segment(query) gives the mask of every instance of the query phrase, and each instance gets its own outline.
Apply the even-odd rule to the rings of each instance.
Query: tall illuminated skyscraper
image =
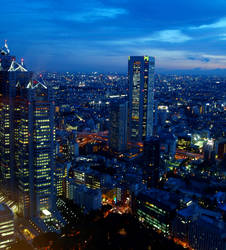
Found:
[[[10,56],[9,51],[6,46],[1,52],[0,79],[0,113],[1,117],[0,136],[0,170],[2,181],[2,186],[9,190],[9,194],[18,201],[19,207],[19,212],[26,217],[39,216],[41,211],[45,209],[51,209],[53,205],[53,198],[54,192],[53,187],[54,149],[55,136],[54,123],[54,102],[51,88],[46,85],[42,80],[33,80],[32,73],[25,68],[22,60],[21,64],[17,63],[14,57]]]
[[[19,142],[19,146],[17,150],[19,158],[17,164],[18,173],[17,180],[18,178],[19,199],[20,211],[29,216],[38,216],[43,209],[51,209],[53,205],[53,194],[54,196],[53,183],[54,155],[54,143],[55,139],[54,120],[54,102],[51,88],[47,88],[46,84],[40,79],[39,81],[35,80],[30,81],[26,87],[21,89],[21,101],[18,107],[20,111]]]
[[[25,69],[22,64],[17,63],[14,56],[11,56],[6,42],[4,49],[0,49],[0,118],[0,158],[1,190],[7,194],[11,196],[11,198],[15,198],[16,194],[15,184],[16,180],[16,169],[15,165],[16,155],[16,147],[18,140],[19,127],[20,119],[20,111],[17,106],[17,99],[18,95],[17,90],[17,85],[21,82],[29,82],[33,74]]]
[[[128,70],[129,92],[129,120],[128,118],[129,125],[129,141],[139,142],[146,138],[152,137],[153,129],[153,117],[154,95],[154,78],[155,58],[147,56],[130,56],[128,62]]]

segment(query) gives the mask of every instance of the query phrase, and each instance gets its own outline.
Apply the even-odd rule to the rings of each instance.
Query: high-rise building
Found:
[[[122,152],[126,150],[127,146],[127,139],[128,131],[127,133],[128,113],[128,102],[122,101],[117,102],[111,103],[110,112],[110,117],[109,138],[109,145],[112,150],[116,152]]]
[[[24,214],[24,216],[38,216],[43,209],[52,209],[54,192],[53,185],[53,178],[55,150],[54,107],[54,102],[52,96],[52,90],[41,80],[32,80],[25,88],[21,87],[21,101],[19,106],[20,112],[19,140],[17,152],[19,157],[16,165],[18,171],[17,175],[19,194],[19,203],[21,210]]]
[[[53,186],[53,175],[55,151],[54,106],[52,91],[42,80],[33,80],[32,76],[33,74],[24,67],[23,62],[20,64],[16,62],[15,57],[10,56],[7,44],[1,52],[0,91],[0,110],[1,118],[0,135],[1,139],[0,148],[0,169],[3,185],[9,190],[9,194],[18,201],[20,213],[27,217],[34,216],[39,216],[42,210],[52,208],[54,191]]]
[[[16,62],[15,57],[10,55],[10,52],[6,43],[4,49],[0,49],[0,118],[0,163],[1,187],[2,191],[9,195],[14,199],[16,195],[15,185],[16,175],[15,177],[16,170],[15,165],[15,161],[18,156],[16,152],[16,148],[18,145],[19,128],[20,120],[20,111],[17,105],[19,94],[17,90],[17,86],[28,83],[31,79],[32,73],[27,71],[23,65]]]
[[[129,126],[129,140],[137,142],[142,141],[143,138],[152,136],[153,130],[153,118],[154,96],[154,78],[155,58],[147,56],[130,56],[128,62],[128,70],[129,92],[129,120],[128,118]]]

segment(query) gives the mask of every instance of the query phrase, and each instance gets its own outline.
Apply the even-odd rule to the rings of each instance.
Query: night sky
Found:
[[[4,46],[4,40],[7,39],[11,53],[16,55],[18,59],[23,57],[28,68],[35,70],[66,71],[82,72],[96,71],[103,72],[112,71],[127,72],[127,55],[150,55],[156,57],[156,65],[157,71],[168,71],[197,69],[198,68],[207,70],[211,69],[226,68],[226,0],[220,0],[98,0],[67,0],[63,1],[57,0],[45,0],[41,1],[25,0],[1,0],[0,29],[0,44]]]

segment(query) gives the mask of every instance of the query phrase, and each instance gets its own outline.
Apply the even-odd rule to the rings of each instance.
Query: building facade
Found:
[[[0,90],[0,113],[1,117],[0,136],[1,141],[0,146],[0,169],[2,184],[2,189],[5,193],[18,201],[19,212],[26,217],[39,216],[42,209],[52,209],[54,192],[53,185],[53,175],[55,151],[54,106],[54,101],[52,95],[52,90],[41,80],[33,80],[33,74],[24,67],[23,62],[17,63],[14,56],[10,56],[7,44],[1,51]]]
[[[19,156],[16,162],[18,171],[17,175],[19,195],[19,207],[24,216],[39,216],[40,212],[45,209],[52,209],[54,191],[53,186],[53,174],[55,162],[55,146],[54,142],[55,140],[54,117],[54,103],[52,96],[51,88],[47,88],[44,82],[33,80],[21,91],[21,106],[19,106],[21,118],[19,129],[19,146],[17,151]]]

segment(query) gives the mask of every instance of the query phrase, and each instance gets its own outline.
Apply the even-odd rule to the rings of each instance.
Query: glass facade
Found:
[[[34,216],[39,216],[41,210],[52,208],[54,192],[53,185],[53,175],[55,152],[54,105],[53,97],[51,88],[46,86],[44,82],[38,81],[34,81],[32,78],[33,73],[27,70],[21,65],[16,62],[14,57],[7,54],[1,54],[0,57],[0,153],[0,160],[1,190],[13,199],[18,201],[19,212],[27,217]]]
[[[53,176],[55,152],[54,147],[55,136],[54,121],[54,104],[52,97],[51,89],[46,87],[41,84],[36,85],[31,85],[22,92],[22,98],[24,101],[21,106],[21,116],[18,153],[18,173],[17,177],[18,181],[19,197],[19,205],[20,211],[25,216],[39,216],[41,211],[45,209],[49,210],[52,208],[54,191],[53,186]]]
[[[143,56],[130,56],[128,62],[128,70],[129,92],[129,141],[142,141],[143,138],[148,137],[152,135],[153,125],[153,116],[154,82],[154,72],[155,60],[153,57]]]

